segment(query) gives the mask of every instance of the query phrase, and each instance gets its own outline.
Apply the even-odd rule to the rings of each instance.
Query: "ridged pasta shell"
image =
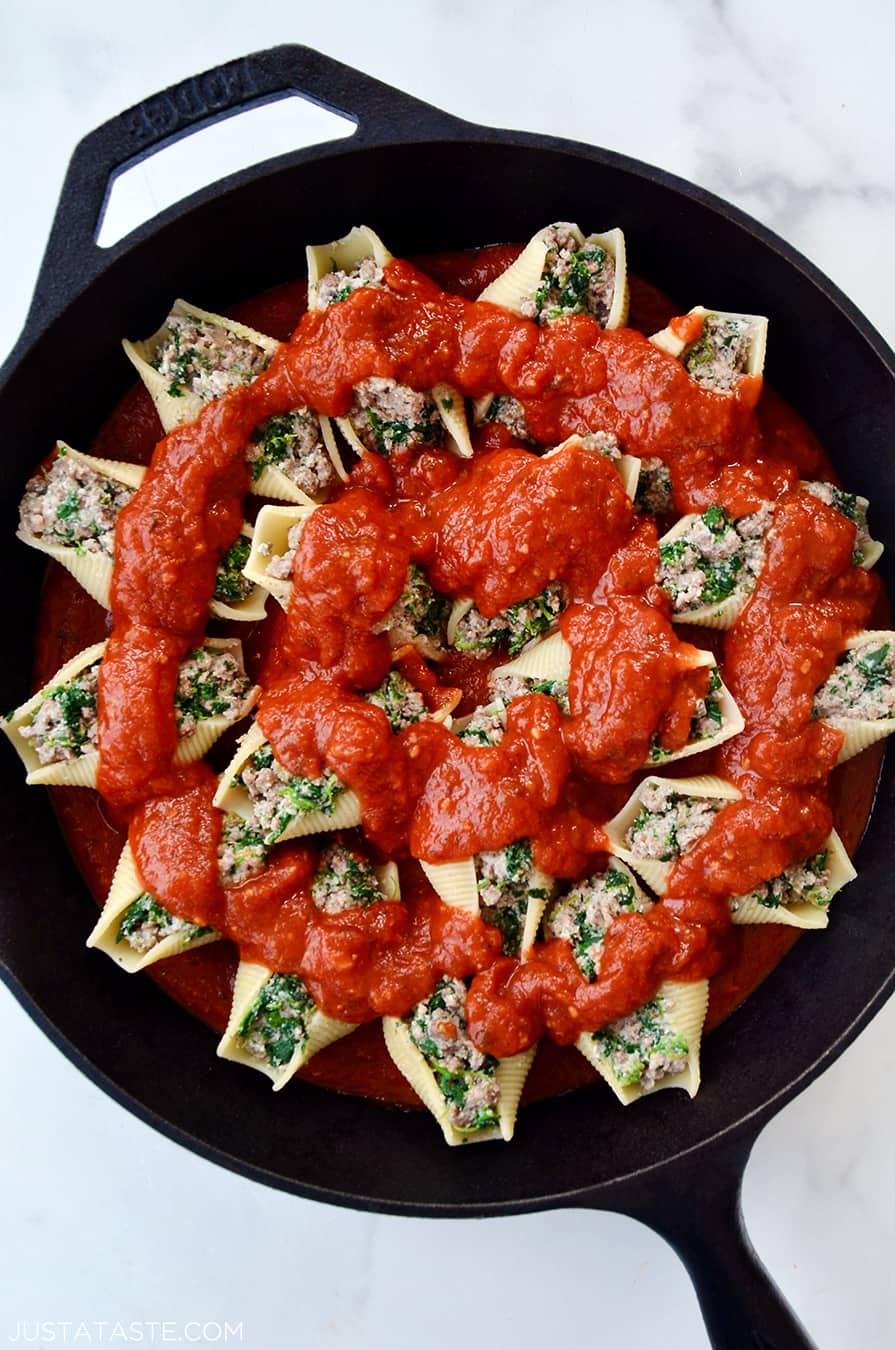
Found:
[[[703,752],[723,743],[743,731],[746,721],[722,680],[713,695],[719,703],[721,714],[721,728],[716,734],[688,743],[678,751],[662,754],[660,758],[648,757],[643,767],[662,765]],[[713,668],[716,664],[714,655],[709,652],[699,652],[705,659],[704,664]]]
[[[513,660],[495,669],[493,673],[494,678],[501,675],[515,675],[540,681],[568,680],[570,672],[571,648],[561,633],[555,632],[529,647]]]
[[[216,1051],[218,1057],[246,1065],[262,1072],[272,1081],[274,1091],[280,1090],[310,1058],[327,1046],[356,1030],[357,1024],[339,1021],[315,1010],[309,1020],[307,1041],[284,1066],[271,1066],[249,1053],[240,1043],[239,1027],[254,1001],[274,972],[259,964],[241,961],[234,982],[233,997],[227,1027]]]
[[[305,505],[317,505],[317,501],[306,493],[286,474],[280,469],[271,465],[266,465],[257,479],[253,481],[250,490],[254,495]],[[318,414],[322,440],[338,477],[342,482],[347,481],[348,477],[332,427],[331,419],[325,415]]]
[[[537,939],[544,913],[556,887],[555,880],[534,868],[530,890],[538,889],[546,891],[546,895],[541,898],[529,895],[520,943],[520,956],[523,961],[527,960],[531,954],[531,950]]]
[[[406,1023],[395,1017],[384,1017],[382,1023],[385,1042],[392,1060],[441,1127],[446,1142],[451,1146],[474,1143],[500,1138],[509,1143],[513,1136],[521,1092],[536,1051],[536,1046],[517,1055],[498,1062],[495,1075],[500,1085],[500,1099],[498,1107],[499,1124],[470,1133],[458,1131],[448,1121],[448,1107],[439,1089],[435,1076],[418,1047],[414,1044]]]
[[[253,813],[253,802],[247,791],[234,781],[253,754],[268,742],[257,722],[253,724],[246,735],[241,738],[237,751],[221,775],[218,788],[212,803],[221,810],[239,815],[243,820],[249,820]],[[332,814],[316,811],[296,816],[276,839],[278,843],[294,838],[352,828],[362,823],[361,805],[355,793],[347,789],[337,798]]]
[[[87,948],[96,948],[109,956],[128,973],[135,973],[159,961],[219,940],[222,935],[216,931],[190,938],[189,931],[172,934],[144,953],[139,953],[126,941],[117,941],[117,930],[121,919],[130,906],[146,889],[140,877],[134,856],[129,844],[124,845],[103,910],[86,943]]]
[[[488,704],[476,709],[471,713],[455,719],[451,719],[451,728],[458,736],[480,712],[490,715],[496,715],[500,716],[505,727],[506,719],[506,706],[502,699],[496,697]]]
[[[375,866],[374,870],[383,898],[390,901],[401,899],[401,893],[399,871],[396,863],[390,862]]]
[[[474,861],[472,857],[457,861],[438,864],[420,860],[420,866],[439,898],[447,905],[463,910],[472,915],[479,915],[478,889]]]
[[[670,787],[676,794],[697,797],[719,798],[731,801],[740,799],[742,795],[734,785],[714,775],[702,775],[690,778],[671,779],[649,774],[636,788],[619,812],[603,826],[611,853],[627,862],[634,871],[659,895],[663,895],[676,860],[665,862],[655,859],[646,859],[636,856],[625,844],[625,836],[640,810],[642,793],[649,784]]]
[[[232,604],[213,598],[209,607],[212,616],[225,620],[249,622],[258,622],[264,619],[266,612],[267,592],[256,583],[251,593],[242,600]],[[252,541],[254,532],[251,524],[245,523],[239,533]]]
[[[740,902],[737,908],[732,911],[732,922],[737,925],[776,924],[803,929],[821,929],[827,927],[829,920],[829,904],[819,906],[806,902],[770,907],[762,905],[755,899],[748,899]],[[856,878],[857,873],[837,832],[833,830],[825,842],[828,854],[830,899],[845,885]]]
[[[687,313],[704,317],[710,315],[723,319],[741,320],[754,325],[747,360],[745,374],[752,375],[762,375],[766,351],[768,324],[768,319],[764,316],[737,313],[706,309],[702,306],[695,306]],[[692,343],[681,339],[669,326],[650,337],[649,341],[676,359],[680,358]]]
[[[255,523],[251,551],[243,570],[244,575],[274,597],[284,609],[288,609],[292,588],[291,580],[272,577],[267,572],[267,567],[274,557],[281,557],[288,552],[288,533],[293,526],[309,517],[317,507],[309,498],[306,503],[291,505],[265,505],[259,512]]]
[[[160,328],[148,338],[140,341],[123,340],[121,345],[153,400],[165,433],[194,421],[208,401],[189,390],[176,397],[167,393],[171,381],[150,364],[158,349],[167,339],[170,329],[166,319]],[[281,345],[278,341],[253,329],[215,313],[203,310],[179,298],[174,301],[169,312],[213,323],[235,336],[256,344],[272,357]]]
[[[453,601],[446,627],[446,641],[449,646],[453,646],[459,625],[462,620],[474,607],[475,601],[470,598],[460,598]]]
[[[721,602],[678,613],[672,613],[671,617],[674,622],[684,623],[724,630],[732,626],[751,594],[751,590],[736,592]],[[694,521],[700,518],[697,514],[689,514],[682,517],[659,541],[659,546],[674,542],[685,535]]]
[[[178,764],[191,763],[203,758],[211,747],[229,727],[248,715],[261,693],[260,686],[251,686],[238,717],[230,718],[219,716],[201,720],[192,734],[181,738],[174,756],[174,762]],[[205,638],[200,646],[204,649],[210,649],[229,653],[235,660],[241,672],[246,674],[241,640],[233,638]]]
[[[627,496],[633,501],[636,493],[640,473],[641,461],[639,457],[623,454],[615,461],[604,455],[600,451],[586,445],[581,434],[575,433],[558,445],[544,454],[541,459],[546,460],[558,454],[573,444],[584,451],[600,455],[614,465],[621,479]]]
[[[547,224],[534,235],[517,259],[480,294],[478,299],[498,305],[520,316],[524,301],[533,299],[541,281],[548,250],[543,234],[553,226]],[[576,223],[556,221],[557,225],[567,230],[576,238],[579,248],[587,244],[600,245],[614,259],[616,271],[613,300],[605,327],[609,329],[623,327],[627,320],[629,303],[629,290],[626,265],[626,249],[624,235],[621,229],[615,228],[604,234],[593,234],[585,237]]]
[[[324,244],[306,246],[306,255],[308,278],[308,309],[317,309],[316,292],[320,279],[330,272],[338,270],[349,272],[367,258],[372,258],[379,267],[384,267],[394,258],[375,232],[367,226],[354,226],[345,237]]]
[[[608,1084],[622,1105],[628,1105],[642,1097],[665,1088],[677,1087],[685,1089],[692,1100],[701,1084],[700,1053],[702,1033],[708,1003],[709,985],[707,979],[690,983],[665,981],[659,988],[656,997],[670,1000],[671,1006],[666,1020],[671,1031],[686,1038],[689,1048],[687,1068],[680,1073],[664,1075],[647,1093],[638,1085],[623,1085],[618,1082],[606,1057],[602,1055],[590,1033],[581,1034],[575,1045]]]
[[[466,416],[464,396],[455,387],[447,384],[438,384],[430,392],[446,434],[445,447],[461,458],[471,458],[473,453]],[[370,452],[359,437],[348,417],[341,417],[333,419],[341,434],[351,449],[361,458]]]
[[[844,739],[837,760],[837,764],[844,763],[871,745],[895,732],[895,717],[872,720],[840,717],[821,719],[843,733]],[[887,640],[895,646],[895,630],[862,630],[846,641],[842,650],[846,651],[862,645],[869,640]]]
[[[472,411],[472,422],[475,427],[480,426],[486,422],[488,413],[496,395],[491,392],[477,399],[473,400],[471,405]]]
[[[73,680],[100,660],[107,644],[103,642],[86,648],[65,663],[39,691],[0,722],[3,730],[9,738],[27,770],[26,784],[47,784],[89,787],[95,786],[99,757],[98,751],[92,750],[73,759],[50,764],[42,765],[30,739],[21,735],[21,727],[30,725],[48,691]]]
[[[103,608],[108,609],[113,568],[113,559],[104,554],[87,552],[79,553],[75,547],[63,544],[51,543],[29,533],[20,526],[16,536],[24,543],[60,563]],[[90,468],[98,474],[135,489],[139,487],[147,470],[142,466],[85,455],[60,441],[58,447],[60,453]]]

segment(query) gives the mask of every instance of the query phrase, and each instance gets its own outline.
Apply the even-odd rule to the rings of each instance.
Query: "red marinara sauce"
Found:
[[[390,266],[390,292],[365,292],[321,315],[308,316],[263,379],[210,407],[197,423],[164,439],[153,454],[147,488],[123,514],[116,544],[112,642],[103,668],[101,701],[102,799],[82,791],[55,790],[56,805],[74,853],[97,897],[103,898],[128,825],[146,885],[176,913],[220,927],[246,956],[302,973],[325,1011],[361,1022],[405,1010],[428,992],[438,972],[474,977],[469,1004],[471,1031],[482,1047],[506,1055],[546,1029],[559,1044],[644,1002],[661,978],[713,976],[710,1024],[732,1010],[793,942],[792,929],[730,929],[724,901],[816,849],[834,819],[851,850],[869,812],[879,756],[862,756],[826,781],[839,745],[807,724],[811,692],[829,671],[844,637],[864,625],[877,599],[875,578],[848,566],[854,527],[796,489],[799,476],[829,472],[816,441],[792,411],[766,391],[760,403],[706,393],[634,329],[605,333],[584,317],[545,330],[470,300],[517,252],[499,247]],[[631,453],[662,456],[672,467],[678,511],[718,500],[740,514],[779,497],[787,546],[772,550],[758,593],[725,641],[725,676],[755,733],[723,746],[719,767],[745,791],[674,871],[668,899],[649,914],[613,924],[597,985],[584,983],[564,943],[543,944],[525,967],[499,956],[495,930],[445,909],[410,859],[401,864],[403,902],[327,918],[309,902],[315,845],[281,845],[266,872],[237,888],[221,887],[215,867],[220,815],[210,805],[215,780],[205,765],[175,771],[171,679],[182,653],[202,634],[216,561],[239,529],[247,477],[241,448],[257,421],[305,400],[335,415],[346,411],[354,382],[383,374],[423,388],[447,378],[470,397],[495,388],[521,399],[531,432],[544,444],[590,429],[612,429]],[[602,822],[618,809],[657,723],[667,746],[682,742],[705,679],[654,587],[656,527],[636,517],[609,463],[571,448],[545,462],[491,429],[468,466],[443,451],[358,461],[348,490],[312,518],[302,535],[289,614],[267,622],[247,646],[265,690],[257,717],[282,764],[311,776],[327,763],[361,797],[368,840],[386,856],[462,857],[530,834],[539,864],[557,876],[580,875],[603,858]],[[539,695],[510,708],[508,735],[493,750],[473,750],[431,721],[393,736],[383,714],[359,696],[381,681],[391,659],[387,640],[374,629],[400,592],[409,561],[420,561],[439,590],[473,596],[486,617],[562,578],[574,600],[561,625],[573,652],[570,720],[562,726],[554,702]],[[313,1059],[302,1075],[335,1087],[403,1101],[410,1096],[371,1025]],[[226,1020],[235,956],[229,941],[181,956],[150,972],[180,1001],[219,1030]],[[37,675],[42,681],[73,652],[106,633],[104,615],[56,568],[44,600]],[[431,707],[482,703],[488,665],[456,654],[434,671],[416,658],[415,680]],[[145,395],[135,389],[102,428],[94,453],[146,461],[158,432]],[[304,286],[296,283],[243,306],[238,316],[283,339],[303,310]],[[536,1097],[593,1078],[582,1058],[545,1041],[526,1094]],[[663,296],[634,279],[631,324],[654,330],[673,312]],[[769,686],[783,624],[787,642],[811,649],[784,690]]]

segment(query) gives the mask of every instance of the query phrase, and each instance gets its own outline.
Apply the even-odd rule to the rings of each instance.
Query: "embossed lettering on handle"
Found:
[[[161,136],[171,135],[192,124],[226,108],[244,105],[261,92],[253,70],[251,58],[242,58],[210,71],[191,77],[172,89],[150,97],[123,114],[122,121],[136,151],[148,144],[156,144]]]

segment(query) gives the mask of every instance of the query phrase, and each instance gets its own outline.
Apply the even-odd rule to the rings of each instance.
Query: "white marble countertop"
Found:
[[[23,320],[68,156],[79,137],[116,112],[189,73],[281,41],[304,41],[472,121],[554,133],[611,147],[681,174],[732,200],[791,240],[834,279],[889,339],[895,341],[893,122],[891,92],[895,13],[885,0],[865,0],[845,12],[829,0],[682,5],[669,0],[571,12],[559,24],[531,0],[478,4],[402,0],[384,8],[395,23],[371,22],[371,7],[344,0],[336,12],[290,0],[239,7],[194,0],[187,11],[161,14],[104,0],[73,6],[40,0],[2,17],[0,173],[7,189],[0,273],[0,351],[11,347]],[[116,1341],[224,1340],[261,1350],[288,1342],[331,1348],[416,1346],[444,1340],[444,1297],[433,1297],[432,1270],[476,1271],[476,1285],[502,1294],[476,1299],[476,1342],[530,1347],[579,1339],[690,1350],[708,1345],[694,1295],[680,1262],[656,1235],[618,1216],[567,1211],[485,1222],[416,1221],[352,1213],[297,1200],[228,1174],[169,1142],[119,1108],[75,1072],[4,991],[0,996],[2,1210],[0,1339],[34,1341],[42,1322],[42,1344],[109,1342],[116,1321],[132,1329]],[[895,1003],[890,1003],[841,1059],[765,1129],[747,1171],[743,1209],[754,1244],[823,1350],[883,1350],[894,1343],[889,1299],[895,1223],[890,1206],[895,1180],[890,1123],[895,1103]],[[253,158],[258,133],[234,130],[223,140],[142,170],[114,219],[120,231],[176,195]],[[267,110],[265,132],[284,151],[298,138],[319,139],[320,114]],[[565,1288],[614,1290],[589,1304],[555,1297],[560,1264]],[[610,30],[613,54],[588,59]],[[590,1305],[599,1320],[583,1329],[582,1314]]]

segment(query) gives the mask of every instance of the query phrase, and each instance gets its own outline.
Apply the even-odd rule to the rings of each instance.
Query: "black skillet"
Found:
[[[57,436],[85,446],[132,377],[118,338],[154,330],[169,298],[180,293],[218,309],[302,271],[302,243],[341,235],[353,222],[368,221],[400,253],[526,238],[548,218],[623,225],[634,268],[679,299],[772,316],[768,379],[806,415],[842,469],[849,487],[872,498],[874,531],[893,557],[895,510],[889,448],[895,419],[895,358],[880,336],[831,283],[787,244],[724,202],[668,174],[609,152],[544,136],[483,128],[458,120],[302,46],[282,46],[193,77],[113,119],[83,140],[72,158],[23,336],[0,374],[2,565],[7,578],[8,656],[0,666],[0,707],[15,707],[27,691],[41,561],[14,541],[15,508],[25,477]],[[835,1059],[887,998],[895,965],[895,927],[888,920],[894,774],[886,765],[870,827],[858,853],[859,878],[837,901],[829,933],[805,938],[758,991],[704,1045],[704,1088],[691,1104],[679,1093],[662,1093],[622,1114],[604,1090],[583,1091],[525,1109],[512,1146],[447,1151],[427,1114],[403,1113],[297,1083],[278,1101],[259,1078],[214,1058],[212,1034],[143,979],[130,979],[82,945],[96,911],[61,839],[45,793],[24,790],[18,760],[0,755],[0,808],[8,839],[0,893],[0,969],[12,992],[67,1056],[120,1103],[190,1149],[245,1175],[307,1197],[364,1209],[432,1217],[502,1215],[563,1205],[617,1210],[648,1223],[676,1248],[693,1276],[713,1345],[728,1350],[803,1347],[811,1343],[758,1261],[743,1227],[738,1193],[746,1160],[764,1122]],[[105,251],[93,241],[114,175],[192,128],[296,92],[357,122],[353,138],[280,156],[195,194]]]

